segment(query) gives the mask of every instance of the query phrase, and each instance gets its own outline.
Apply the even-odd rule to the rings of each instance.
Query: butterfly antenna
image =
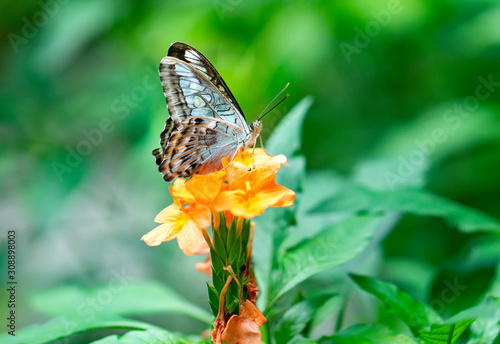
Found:
[[[286,85],[274,98],[266,107],[258,118],[259,121],[263,117],[270,112],[279,105],[287,98],[288,98],[289,94],[288,94],[280,101],[268,111],[266,113],[266,111],[273,102],[286,90],[289,85],[289,81]]]

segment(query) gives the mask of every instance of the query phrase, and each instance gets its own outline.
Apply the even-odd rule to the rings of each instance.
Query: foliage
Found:
[[[107,1],[6,3],[2,12],[1,122],[2,158],[1,214],[7,214],[5,226],[18,232],[19,316],[16,337],[0,333],[1,343],[47,343],[64,338],[70,342],[121,343],[183,343],[206,342],[199,334],[214,322],[205,300],[217,303],[217,294],[206,295],[205,279],[192,270],[193,261],[178,254],[168,245],[149,250],[139,240],[160,208],[171,200],[149,152],[154,148],[167,113],[156,69],[170,42],[185,41],[205,53],[222,74],[251,121],[285,82],[291,81],[289,101],[264,118],[264,147],[272,154],[286,154],[290,166],[281,168],[276,181],[298,193],[293,208],[273,209],[257,218],[253,258],[260,293],[256,302],[269,321],[261,327],[265,343],[441,343],[500,344],[500,210],[498,167],[500,163],[500,134],[498,78],[499,38],[495,33],[500,7],[493,1],[420,2],[400,1],[402,10],[385,17],[389,2],[253,2],[233,1],[160,3],[156,1],[129,2]],[[123,286],[110,272],[126,268]],[[47,24],[34,24],[37,13],[47,13]],[[368,26],[381,29],[362,43]],[[12,42],[12,33],[26,40]],[[1,307],[0,314],[5,320],[8,309]],[[346,44],[357,48],[346,53]]]

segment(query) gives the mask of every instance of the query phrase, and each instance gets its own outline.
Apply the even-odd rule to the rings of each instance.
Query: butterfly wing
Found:
[[[189,117],[202,116],[217,118],[238,126],[247,133],[250,131],[245,119],[233,103],[212,83],[197,69],[185,62],[174,57],[168,56],[161,60],[159,72],[170,115],[176,127],[179,127],[181,122]]]
[[[244,133],[239,127],[222,120],[214,118],[201,116],[195,116],[182,121],[180,129],[173,131],[170,136],[167,143],[166,148],[163,152],[163,160],[159,166],[159,170],[163,175],[164,179],[169,182],[174,180],[178,177],[189,177],[198,173],[203,174],[222,169],[222,157],[231,157],[238,149]]]
[[[152,153],[155,157],[157,166],[160,166],[164,158],[164,151],[167,145],[170,135],[175,128],[174,124],[170,116],[167,120],[164,128],[160,135],[160,148],[157,148],[152,151]]]
[[[197,50],[183,43],[177,42],[170,46],[167,56],[160,63],[159,72],[170,116],[160,136],[160,147],[152,152],[166,181],[172,181],[178,177],[188,177],[198,173],[205,174],[222,168],[221,160],[223,156],[231,158],[244,142],[250,131],[240,107],[222,78],[210,62]]]
[[[232,93],[218,72],[205,56],[194,48],[182,42],[174,42],[169,48],[167,55],[168,56],[174,57],[187,63],[201,73],[234,105],[238,113],[244,118],[243,112]]]

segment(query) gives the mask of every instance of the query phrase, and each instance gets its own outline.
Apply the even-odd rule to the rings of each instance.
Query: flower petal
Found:
[[[221,338],[226,344],[261,344],[261,335],[260,328],[267,320],[251,301],[246,300],[244,304],[240,306],[240,315],[233,315],[229,320],[224,331],[223,332]]]
[[[174,222],[185,221],[185,218],[184,213],[182,207],[180,207],[175,204],[171,204],[171,205],[165,208],[158,214],[156,216],[154,220],[155,222],[163,224],[166,223],[170,223]]]
[[[177,237],[178,232],[177,230],[178,228],[169,223],[167,224],[163,224],[158,226],[146,234],[141,238],[148,246],[159,246],[162,242],[169,241]]]
[[[241,177],[245,175],[249,172],[249,167],[240,163],[233,163],[227,167],[226,170],[226,174],[225,179],[228,183],[229,187],[236,180]]]
[[[203,248],[203,244],[207,244],[206,243],[200,228],[196,224],[193,220],[189,220],[178,235],[177,239],[179,247],[186,255],[191,256]]]
[[[240,317],[237,315],[232,315],[228,322],[226,327],[221,337],[222,341],[226,344],[261,344],[261,334],[259,326],[253,320],[245,318]]]
[[[202,204],[210,206],[215,198],[221,190],[222,178],[224,174],[223,170],[218,172],[205,175],[196,175],[189,179],[186,183],[186,187],[187,191],[193,195],[196,202]]]
[[[179,233],[187,220],[186,215],[181,208],[177,207],[174,203],[161,211],[155,218],[155,222],[162,223],[141,238],[147,245],[152,246],[157,246],[163,242],[172,240],[172,239],[176,238]]]
[[[246,205],[245,192],[242,190],[236,190],[232,191],[224,191],[220,193],[217,197],[214,202],[214,206],[216,211],[225,211],[229,210],[234,216],[242,216],[241,213],[245,211]]]
[[[239,189],[248,191],[248,185],[250,185],[252,191],[248,194],[250,195],[265,189],[267,187],[276,185],[275,180],[275,174],[272,170],[260,169],[261,170],[256,169],[249,172],[242,176],[236,180],[231,184],[231,190]]]
[[[234,216],[242,217],[249,219],[262,214],[266,208],[280,206],[286,207],[293,204],[295,197],[295,193],[291,190],[275,183],[275,173],[271,170],[257,169],[248,172],[235,180],[230,186],[231,191],[222,191],[215,200],[214,204],[217,211],[221,211],[230,210]]]
[[[266,208],[271,207],[287,207],[292,205],[294,201],[295,197],[295,193],[291,190],[287,188],[280,185],[275,185],[272,187],[270,187],[262,191],[258,192],[252,197],[248,201],[251,205],[255,213],[260,212],[259,216]]]
[[[205,251],[205,247],[207,244],[202,234],[202,230],[210,225],[210,209],[204,206],[194,203],[187,206],[183,209],[187,217],[187,220],[177,237],[179,248],[187,255],[191,256],[196,253]]]
[[[227,229],[228,228],[230,228],[233,220],[234,218],[233,214],[228,210],[226,210],[225,212],[224,210],[224,215],[226,222]]]
[[[205,274],[209,276],[210,278],[212,275],[212,265],[210,256],[206,258],[206,260],[202,263],[196,263],[195,266],[196,270]]]
[[[264,315],[260,312],[253,302],[246,300],[242,307],[240,307],[240,316],[252,319],[256,322],[259,327],[267,321],[267,320]]]
[[[265,169],[272,170],[275,174],[279,170],[281,165],[287,165],[286,162],[287,160],[285,156],[281,154],[276,156],[270,156],[264,149],[260,148],[256,148],[254,149],[248,149],[242,152],[235,157],[234,162],[236,164],[242,164],[248,167],[253,167],[256,169]]]
[[[185,180],[181,178],[177,178],[172,185],[169,186],[169,190],[175,203],[179,206],[190,203],[194,202],[194,196],[187,190],[186,185],[186,180]]]
[[[185,207],[184,210],[195,223],[199,229],[204,229],[210,226],[211,222],[211,213],[209,208],[200,204],[193,203]]]
[[[174,203],[160,212],[155,218],[156,223],[157,222],[162,224],[142,237],[142,239],[150,246],[156,246],[165,241],[169,241],[177,237],[180,248],[188,255],[192,255],[198,252],[202,252],[206,251],[206,244],[201,230],[210,225],[210,210],[206,206],[195,204],[190,204],[184,208],[180,207]]]

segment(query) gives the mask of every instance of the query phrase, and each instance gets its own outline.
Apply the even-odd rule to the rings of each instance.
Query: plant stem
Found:
[[[230,275],[227,280],[220,294],[219,303],[219,309],[218,313],[217,318],[223,317],[224,315],[224,310],[226,301],[225,297],[227,290],[229,287],[232,281],[233,277]]]
[[[240,305],[242,305],[244,304],[243,295],[243,291],[242,287],[240,283],[231,266],[232,265],[228,265],[230,266],[224,267],[224,270],[228,271],[233,278],[236,283],[237,283],[239,290],[239,297]]]

